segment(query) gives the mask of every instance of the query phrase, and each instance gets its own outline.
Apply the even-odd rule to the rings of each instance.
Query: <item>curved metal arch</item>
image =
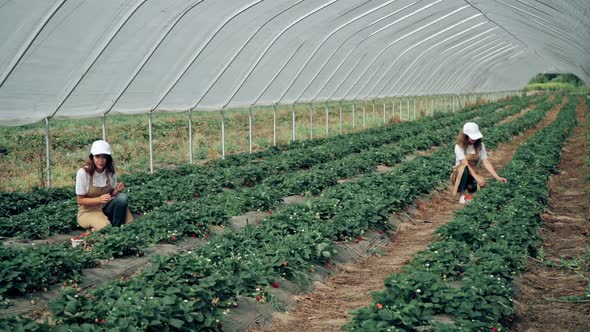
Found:
[[[489,48],[490,50],[498,46],[492,44],[496,43],[500,45],[507,43],[502,40],[493,40],[472,50],[469,51],[465,54],[460,55],[454,62],[460,64],[456,67],[451,65],[444,67],[439,76],[436,80],[437,83],[432,82],[430,86],[438,87],[433,90],[438,93],[442,91],[446,91],[446,86],[448,86],[450,81],[454,80],[458,80],[458,77],[463,77],[464,73],[468,70],[468,65],[474,61],[472,54],[476,52],[483,53],[489,52]],[[458,68],[458,70],[453,70],[454,68]],[[485,48],[491,45],[488,49]]]
[[[370,34],[363,42],[367,42],[370,39],[378,34],[411,17],[441,2],[441,0],[439,0],[432,3],[430,3],[406,15],[402,16],[402,17]],[[371,62],[367,66],[357,79],[351,86],[349,90],[345,94],[345,96],[348,96],[352,90],[364,76],[384,51],[384,50],[376,55]],[[358,95],[356,96],[351,99],[355,99]],[[361,47],[360,43],[357,47]],[[380,66],[384,65],[382,63]],[[398,41],[396,40],[394,43]]]
[[[449,13],[437,18],[432,21],[421,26],[397,38],[382,49],[378,54],[375,59],[376,60],[382,56],[383,54],[400,41],[405,39],[419,32],[424,29],[433,25],[467,8],[472,8],[469,6],[462,6]],[[380,70],[376,70],[366,81],[366,83],[359,89],[357,94],[355,95],[354,99],[358,98],[358,97],[369,83],[374,81],[374,77]],[[393,66],[397,63],[404,53],[398,56],[395,60],[391,62],[388,69],[385,70],[379,79],[376,84],[378,84],[388,73]],[[432,38],[432,35],[423,40],[418,43],[419,44],[428,40]],[[367,71],[370,67],[369,65]],[[385,60],[381,61],[384,62]]]
[[[284,63],[274,76],[267,84],[265,88],[264,88],[255,100],[250,106],[254,106],[267,90],[274,82],[282,72],[287,65],[289,63],[290,63],[293,58],[297,52],[301,49],[304,44],[305,43],[301,43],[298,47]],[[275,102],[275,108],[277,104]]]
[[[416,83],[416,88],[412,87],[413,90],[422,91],[429,90],[426,87],[427,82],[431,82],[433,78],[446,63],[451,59],[462,53],[464,51],[470,48],[475,46],[484,41],[495,36],[496,35],[492,34],[482,38],[450,55],[444,57],[443,61],[439,62],[437,66],[434,70],[430,70],[430,76],[418,75],[419,79]],[[452,49],[456,48],[463,44],[483,36],[494,31],[498,27],[493,27],[462,42],[447,49],[442,51],[440,55],[443,55]],[[426,66],[421,69],[426,70]],[[426,82],[423,81],[426,80]]]
[[[377,93],[376,96],[379,96],[380,94],[386,87],[391,86],[391,88],[388,92],[388,96],[400,81],[419,59],[425,54],[434,48],[453,39],[482,25],[488,22],[481,22],[473,26],[469,27],[462,31],[444,39],[434,44],[427,48],[418,55],[414,59],[401,75],[395,75],[391,75],[391,77],[383,86]],[[446,32],[475,18],[481,16],[481,14],[477,14],[472,16],[446,28],[440,31],[417,44],[414,45],[403,52],[402,51],[402,56],[413,48],[430,39],[437,37],[437,36]],[[379,82],[377,82],[372,90],[370,90],[368,94],[370,95],[377,86]],[[399,78],[394,83],[390,85],[390,83],[396,76]]]
[[[296,81],[298,76],[300,75],[303,69],[302,70],[303,66],[297,74],[296,74],[295,78],[292,79],[290,84],[289,85],[285,90],[277,102],[278,103],[280,103],[291,88]],[[308,13],[309,14],[304,17],[308,17],[313,14],[318,12],[340,0],[333,0],[328,3],[327,3],[320,7],[315,9],[315,10]]]
[[[330,101],[341,86],[347,79],[356,68],[361,62],[367,54],[366,53],[362,55],[354,66],[352,66],[349,72],[344,78],[341,82],[333,92],[330,96],[327,101]]]
[[[0,88],[2,87],[8,78],[12,73],[40,34],[49,22],[61,8],[67,0],[61,0],[61,2],[55,4],[53,7],[40,23],[34,31],[27,40],[21,47],[17,53],[13,58],[7,67],[7,69],[0,76]]]
[[[155,110],[162,102],[168,95],[177,84],[181,78],[185,75],[188,70],[204,50],[209,44],[226,25],[241,14],[264,0],[256,0],[242,7],[236,11],[226,19],[222,23],[218,25],[216,30],[212,33],[208,39],[196,53],[193,57],[192,60],[187,63],[182,71],[176,77],[166,91],[162,95],[159,99],[155,106],[151,107],[151,110]]]
[[[407,80],[404,82],[405,88],[400,89],[401,93],[409,92],[413,90],[409,88],[411,83],[410,82],[414,82],[417,78],[416,71],[422,68],[415,69],[414,65],[426,54],[438,47],[454,39],[458,38],[474,29],[476,29],[481,26],[488,22],[480,22],[480,23],[461,31],[438,42],[430,46],[417,55],[401,74],[399,75],[397,80],[392,84],[388,83],[392,80],[391,79],[387,82],[377,94],[377,96],[380,96],[384,89],[388,86],[390,86],[390,88],[386,95],[390,95],[394,89],[398,88],[398,85],[405,76],[412,70],[412,75],[409,75],[410,83]],[[422,66],[423,69],[427,66]]]
[[[463,75],[458,72],[450,75],[451,79],[447,80],[446,84],[441,84],[441,91],[455,91],[456,87],[464,85],[467,80],[471,78],[470,76],[473,72],[467,67],[462,71]],[[507,47],[510,47],[511,44],[503,45],[507,43],[505,41],[501,43],[492,47],[492,48],[485,50],[477,56],[479,58],[472,58],[469,63],[473,68],[477,68],[484,63],[480,60],[485,57],[496,54]]]
[[[490,58],[485,61],[489,61],[489,62],[483,72],[487,72],[493,67],[497,65],[502,64],[506,61],[506,59],[502,57],[496,59]],[[478,85],[480,85],[481,84],[479,82],[483,79],[484,75],[479,75],[477,80],[473,82],[471,87],[470,88],[471,90],[475,90]],[[510,50],[505,50],[508,51]]]
[[[127,90],[143,69],[147,63],[152,57],[159,48],[163,42],[173,30],[177,25],[188,13],[195,8],[205,0],[200,0],[183,10],[182,12],[169,26],[167,30],[161,34],[159,38],[139,64],[135,69],[129,79],[120,91],[115,99],[112,103],[110,107],[105,111],[105,115],[110,113],[116,104],[122,97]]]
[[[280,37],[293,26],[301,20],[297,20],[289,25],[278,34],[266,48],[254,63],[251,67],[247,75],[243,79],[236,89],[227,102],[223,107],[227,106],[239,91],[256,68],[271,48]],[[305,43],[301,43],[295,51],[288,59],[269,83],[263,90],[256,99],[251,105],[252,106],[256,104],[257,102],[272,84],[278,76],[284,69],[294,56]],[[305,0],[301,0],[287,9],[289,9],[299,4]]]
[[[79,85],[86,76],[90,70],[106,49],[114,39],[123,27],[135,13],[147,0],[139,0],[134,7],[134,8],[127,13],[123,20],[120,21],[116,29],[114,29],[107,41],[100,47],[100,51],[95,55],[90,64],[86,66],[86,68],[83,73],[73,86],[69,90],[69,91],[62,99],[50,117],[53,117],[59,110]]]
[[[220,71],[215,79],[206,90],[192,108],[196,108],[222,76],[235,60],[239,56],[243,50],[250,42],[265,26],[278,17],[295,6],[303,2],[302,0],[290,6],[271,17],[271,18],[258,27],[254,33],[244,42],[242,46],[234,55],[229,62],[227,62],[224,68]],[[278,38],[278,36],[267,48],[251,68],[246,78],[250,75],[258,63]],[[226,109],[226,107],[242,85],[245,81],[245,78],[238,86],[238,87],[230,97],[226,103],[221,107]],[[289,29],[284,29],[279,36],[283,34],[283,33]]]
[[[480,59],[474,62],[474,65],[471,71],[466,75],[464,77],[462,81],[458,81],[456,85],[455,86],[459,85],[460,82],[464,85],[462,86],[467,86],[468,83],[465,80],[470,79],[473,72],[476,69],[487,61],[491,61],[498,57],[501,57],[503,53],[509,52],[510,51],[514,48],[519,47],[516,45],[507,45],[505,49],[501,50],[497,50],[492,53],[493,54],[486,55],[485,59]],[[471,89],[466,89],[473,91],[473,88],[469,88]],[[453,91],[453,89],[449,89],[449,91]]]
[[[316,95],[312,100],[318,99],[317,97],[325,88],[331,81],[340,68],[344,65],[348,58],[356,51],[361,48],[359,47],[368,40],[368,37],[358,42],[355,46],[354,45],[351,49],[341,62],[337,66],[337,67],[326,81],[322,87],[323,88],[318,89],[318,93]],[[359,34],[366,29],[404,10],[415,4],[416,2],[410,4],[402,7],[397,10],[386,15],[368,24],[351,35],[342,42],[337,49],[337,52],[342,47],[350,40],[354,37]],[[344,82],[343,80],[338,86],[338,88],[333,91],[330,98],[330,100],[342,85]],[[345,76],[347,79],[352,72],[351,72]],[[366,56],[366,52],[362,57]],[[326,63],[322,68],[328,63]]]
[[[308,66],[312,59],[319,50],[327,41],[329,39],[338,32],[347,26],[376,11],[399,0],[391,0],[359,15],[339,26],[329,33],[322,41],[310,56],[306,62],[302,67],[298,75],[295,79],[302,73],[304,69]],[[344,40],[332,53],[326,60],[322,66],[317,70],[315,75],[312,78],[307,85],[296,99],[297,102],[303,95],[319,75],[322,70],[324,69],[327,64],[345,43],[349,40],[355,35],[367,27],[364,28],[356,32]],[[314,99],[316,98],[312,98],[312,103]]]
[[[471,50],[467,50],[469,47],[466,48],[467,53],[463,54],[460,54],[461,52],[456,53],[457,57],[456,62],[461,63],[464,67],[458,66],[448,66],[444,67],[440,74],[438,78],[430,82],[428,86],[427,90],[433,89],[434,86],[441,86],[442,84],[440,81],[444,78],[447,83],[450,77],[454,77],[457,72],[464,72],[464,70],[459,70],[446,74],[454,68],[464,68],[465,63],[468,63],[467,58],[474,54],[478,52],[482,53],[494,48],[507,42],[500,39],[494,39],[490,41]],[[469,62],[473,62],[473,58],[468,58]],[[448,56],[447,60],[452,60],[452,58]],[[473,46],[477,46],[476,42]]]

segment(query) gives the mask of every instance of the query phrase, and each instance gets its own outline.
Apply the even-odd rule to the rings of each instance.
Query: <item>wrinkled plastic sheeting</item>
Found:
[[[132,114],[153,111],[217,110],[228,107],[342,100],[363,100],[380,97],[518,90],[536,73],[552,70],[571,72],[590,83],[590,39],[588,17],[590,2],[583,0],[560,1],[504,0],[487,1],[439,0],[418,1],[408,0],[286,0],[280,1],[244,0],[160,0],[48,1],[22,0],[3,2],[0,10],[0,125],[17,125],[36,122],[49,117],[91,117],[119,113]]]

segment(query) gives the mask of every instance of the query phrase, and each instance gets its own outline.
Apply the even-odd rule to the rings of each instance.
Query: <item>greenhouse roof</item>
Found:
[[[93,117],[116,113],[132,114],[159,111],[214,110],[262,105],[368,99],[399,96],[503,91],[520,89],[536,74],[542,72],[570,72],[590,84],[590,0],[422,0],[160,0],[16,1],[0,0],[0,125],[22,125],[53,117]]]

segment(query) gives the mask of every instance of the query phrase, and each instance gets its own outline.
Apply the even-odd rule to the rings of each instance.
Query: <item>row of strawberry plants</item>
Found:
[[[311,162],[301,163],[302,157],[301,153],[285,156],[281,155],[282,161],[268,159],[261,163],[206,172],[202,174],[196,174],[186,166],[174,171],[161,172],[160,176],[154,181],[149,181],[145,186],[132,191],[132,202],[139,202],[132,205],[136,207],[141,205],[144,210],[160,206],[164,200],[174,199],[180,201],[190,201],[197,195],[208,195],[219,192],[233,180],[248,178],[253,182],[259,182],[264,176],[281,172],[283,177],[291,169],[297,169],[311,166]],[[77,207],[75,199],[64,202],[52,203],[26,213],[8,218],[0,218],[0,236],[19,236],[32,239],[45,237],[55,233],[62,233],[75,229],[77,224],[75,219]],[[361,151],[370,146],[376,146],[380,144],[373,133],[368,135],[360,143],[352,142],[318,150],[312,151],[307,156],[323,156],[326,158],[317,158],[317,162],[327,159],[333,159]],[[439,123],[430,121],[422,123],[414,123],[396,131],[389,130],[395,134],[383,138],[384,144],[397,140],[404,136],[416,137],[418,130],[426,134],[435,128],[448,126],[451,121],[457,121],[457,115],[451,116],[446,115],[446,120]],[[175,194],[173,198],[162,189],[167,187],[169,192],[177,192],[183,194]],[[486,113],[486,108],[472,114],[475,116]],[[462,117],[466,118],[470,113],[461,113]],[[177,180],[172,179],[174,174],[180,175]],[[348,158],[352,160],[359,160],[356,158]]]
[[[271,209],[276,207],[283,197],[287,195],[322,190],[335,184],[342,175],[355,175],[368,169],[362,164],[355,163],[352,159],[346,162],[336,162],[325,169],[319,168],[291,174],[278,179],[271,177],[268,182],[264,180],[262,185],[250,188],[241,188],[235,191],[231,191],[205,197],[193,202],[175,203],[159,208],[141,218],[141,222],[134,223],[123,228],[113,228],[92,236],[87,240],[93,245],[93,250],[105,258],[113,256],[117,257],[140,253],[146,247],[172,238],[179,239],[185,235],[202,236],[202,232],[195,233],[187,228],[198,219],[200,224],[205,220],[205,225],[222,225],[231,215],[238,215],[246,211]],[[365,153],[363,157],[358,159],[370,164],[370,171],[374,170],[375,161],[369,162],[368,154],[372,152],[381,163],[384,153],[377,150],[372,150]],[[492,125],[507,115],[504,111],[482,120],[486,127]],[[201,217],[196,220],[191,214],[185,218],[182,211],[201,211]],[[390,154],[388,161],[392,163],[399,161],[404,154],[398,154],[394,153]],[[538,114],[544,114],[553,104],[540,104]],[[407,140],[421,140],[420,136],[429,137],[430,133],[426,132]],[[433,137],[424,147],[428,147],[436,143],[440,138]],[[415,151],[415,146],[410,144],[413,148],[405,149],[406,154]],[[440,132],[438,136],[447,137],[448,133]],[[357,169],[352,168],[357,164]]]
[[[501,173],[510,180],[507,184],[492,183],[468,206],[456,214],[455,220],[437,230],[441,240],[434,243],[426,250],[416,255],[404,272],[390,275],[385,281],[385,291],[373,292],[373,304],[354,311],[355,317],[345,328],[350,331],[404,331],[422,328],[434,331],[502,331],[510,324],[514,310],[512,299],[513,289],[511,284],[518,272],[524,270],[528,255],[535,255],[538,227],[542,221],[541,216],[548,199],[547,179],[558,165],[561,147],[576,124],[575,102],[570,100],[559,114],[557,120],[536,134],[518,149],[512,161]],[[450,316],[453,323],[446,323],[439,318],[443,315]]]
[[[62,188],[35,188],[29,191],[23,192],[0,192],[0,218],[3,218],[19,214],[43,205],[71,198],[75,194],[73,189],[68,187]]]
[[[142,222],[133,224],[120,228],[109,228],[93,235],[87,239],[93,246],[93,252],[83,254],[101,257],[124,256],[132,254],[139,254],[143,248],[159,242],[163,240],[176,239],[186,235],[203,236],[210,224],[220,224],[233,214],[238,214],[244,209],[260,207],[267,208],[272,204],[276,204],[282,195],[280,192],[262,186],[255,188],[240,189],[244,194],[232,192],[211,196],[195,202],[187,203],[178,203],[163,207],[142,218]],[[266,199],[261,204],[252,199]]]
[[[375,167],[380,164],[392,165],[401,161],[404,157],[415,151],[425,149],[445,143],[452,142],[456,136],[456,132],[449,127],[433,130],[405,139],[386,149],[375,148],[364,152],[320,165],[307,171],[301,171],[286,175],[277,175],[264,180],[263,184],[270,186],[278,185],[283,188],[281,193],[287,195],[308,191],[316,195],[326,188],[335,184],[339,178],[345,178],[374,171]],[[507,109],[489,114],[467,114],[453,118],[456,124],[472,120],[474,116],[483,116],[477,120],[482,128],[492,126],[504,118],[520,111],[520,109]],[[554,103],[540,103],[538,107],[543,110],[548,110]]]
[[[419,157],[394,170],[393,175],[376,175],[364,184],[344,184],[331,195],[345,195],[345,200],[332,198],[329,193],[317,201],[291,206],[283,212],[271,215],[261,226],[218,237],[196,253],[165,258],[165,264],[156,272],[151,271],[127,283],[107,284],[85,296],[76,296],[75,291],[66,291],[60,300],[51,305],[56,319],[68,324],[68,328],[82,324],[91,324],[94,319],[105,320],[106,326],[132,326],[143,329],[148,328],[144,324],[150,324],[151,317],[147,319],[140,308],[128,309],[134,303],[143,306],[162,306],[166,315],[153,321],[152,328],[170,328],[196,330],[216,327],[215,318],[226,305],[235,300],[237,288],[242,295],[258,293],[261,285],[268,285],[271,279],[276,281],[287,267],[294,273],[309,267],[309,260],[326,261],[332,253],[331,244],[327,240],[340,237],[341,223],[347,222],[347,226],[360,232],[370,227],[386,228],[388,218],[387,213],[401,204],[408,204],[414,198],[446,178],[447,170],[440,167],[441,162],[450,163],[449,152],[443,153],[439,151],[432,157]],[[229,271],[229,275],[205,273],[194,266],[201,266],[208,262],[215,262],[215,271]],[[186,307],[201,309],[188,316],[186,312],[178,309],[173,303],[187,303]],[[144,289],[150,289],[150,297],[144,297]],[[392,187],[380,190],[384,185],[392,183]],[[176,286],[173,292],[169,291],[171,282]],[[401,190],[392,190],[392,188],[407,188],[408,192]],[[203,293],[210,294],[205,299]],[[281,245],[287,247],[283,251]],[[228,241],[232,237],[237,239]]]
[[[395,143],[404,138],[414,136],[425,131],[449,126],[454,122],[455,114],[441,114],[441,115],[393,126],[389,126],[368,130],[361,134],[357,133],[352,136],[341,136],[307,148],[290,149],[281,153],[262,157],[244,164],[230,166],[226,164],[222,167],[215,167],[216,163],[209,167],[201,166],[194,169],[195,173],[173,178],[169,176],[162,178],[144,178],[144,185],[129,187],[132,198],[132,209],[144,212],[150,210],[166,201],[184,201],[218,192],[225,189],[233,189],[243,187],[249,187],[259,184],[266,178],[273,175],[287,174],[296,170],[303,170],[373,148],[381,148],[386,145]],[[482,113],[490,112],[495,109],[494,105],[488,105]],[[174,170],[169,173],[174,174]]]
[[[413,122],[398,126],[394,126],[393,135],[388,136],[387,140],[379,141],[375,138],[375,133],[368,133],[364,136],[357,135],[359,139],[353,143],[343,143],[344,139],[337,140],[340,144],[326,147],[320,146],[312,153],[301,152],[300,149],[289,150],[286,154],[280,155],[280,161],[275,158],[266,158],[263,163],[259,162],[249,165],[221,168],[216,168],[209,166],[182,166],[174,170],[165,170],[158,172],[158,176],[139,176],[135,181],[128,185],[128,189],[132,197],[131,204],[131,210],[138,212],[147,212],[167,201],[189,201],[199,196],[206,196],[220,192],[226,187],[240,187],[237,182],[254,184],[266,175],[281,173],[294,169],[305,168],[328,159],[333,159],[346,154],[358,152],[368,147],[397,140],[403,137],[416,134],[422,127]],[[52,234],[71,230],[76,228],[76,214],[77,206],[74,194],[70,192],[68,201],[47,202],[38,209],[30,210],[23,214],[13,216],[9,218],[0,218],[0,236],[19,236],[32,239],[45,237]]]
[[[194,193],[198,193],[207,188],[207,181],[203,182],[202,179],[212,179],[212,174],[217,180],[219,171],[224,168],[245,165],[253,161],[272,157],[285,152],[289,153],[298,151],[307,150],[316,146],[337,144],[353,139],[357,136],[364,137],[367,133],[353,133],[345,136],[340,135],[332,138],[321,138],[308,141],[299,141],[285,145],[270,148],[264,151],[253,153],[243,153],[229,156],[224,159],[212,162],[205,166],[184,165],[172,170],[166,169],[160,170],[155,174],[140,173],[122,176],[123,180],[132,188],[136,185],[145,185],[153,181],[156,189],[164,181],[190,175],[198,177],[196,179],[187,178],[185,182],[194,181],[196,187],[192,189]],[[65,200],[73,196],[73,190],[69,188],[62,188],[44,189],[36,188],[29,192],[0,192],[1,201],[0,206],[0,218],[21,213],[40,206]],[[518,98],[509,100],[483,106],[484,107],[503,107],[507,105],[515,105],[526,102],[532,98]],[[383,132],[389,132],[394,128],[400,128],[414,122],[408,122],[397,126],[388,126],[369,130],[365,132],[373,132],[378,135]],[[243,183],[248,183],[251,178],[256,178],[256,174],[244,170]],[[440,113],[426,119],[431,122],[447,117],[450,113]],[[161,201],[174,199],[179,201],[179,198],[155,193],[161,197]],[[235,181],[220,181],[226,185],[235,185]],[[472,106],[463,111],[470,111],[475,110],[477,106]],[[137,205],[143,210],[142,205]],[[312,163],[317,159],[311,159]],[[401,133],[402,136],[408,133]]]

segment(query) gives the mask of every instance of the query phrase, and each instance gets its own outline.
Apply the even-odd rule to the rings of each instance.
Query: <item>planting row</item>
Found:
[[[275,207],[284,195],[284,190],[292,190],[291,182],[282,185],[276,181],[271,188],[265,185],[247,188],[202,198],[196,201],[170,204],[162,207],[143,217],[138,222],[119,228],[108,228],[94,234],[87,238],[88,243],[92,245],[92,252],[81,252],[80,256],[85,256],[85,262],[96,262],[98,258],[117,257],[136,254],[140,254],[144,248],[163,241],[173,242],[184,236],[206,236],[210,225],[223,225],[230,216],[239,214],[244,210],[260,208],[264,210]],[[19,270],[18,278],[25,279],[32,291],[38,287],[45,287],[52,277],[41,271],[20,270],[15,267],[16,261],[10,266],[11,276]],[[549,108],[550,104],[542,105],[517,122],[501,126],[511,135],[523,126],[515,126],[514,123],[526,123],[526,119],[535,119],[528,123],[538,121]],[[291,178],[301,178],[305,177],[325,181],[324,177],[331,177],[333,181],[324,182],[326,187],[338,179],[338,173],[329,175],[320,169],[300,173]],[[42,260],[35,252],[34,247],[24,250],[13,248],[4,248],[8,250],[21,250],[19,256],[28,261],[34,266],[36,261]],[[12,285],[15,281],[9,278],[1,280],[3,288],[0,289],[3,293],[16,294],[22,291]],[[306,191],[310,187],[319,188],[313,181],[299,181],[299,184],[307,183],[308,187],[303,186],[300,190]],[[492,125],[500,119],[502,114],[497,114],[498,118],[490,116],[485,126]],[[82,266],[78,267],[66,266],[66,270],[74,274],[81,270]],[[339,223],[343,229],[340,237],[353,236],[357,234],[345,234],[346,222]],[[51,246],[54,251],[72,251],[70,247]],[[333,173],[337,170],[338,165],[334,165]],[[341,167],[349,167],[345,162]],[[349,233],[357,232],[353,228]],[[399,204],[393,205],[399,208]]]
[[[139,209],[145,212],[170,201],[192,201],[196,196],[204,197],[227,191],[230,182],[250,183],[247,187],[231,185],[235,189],[247,188],[263,182],[269,186],[274,187],[281,181],[289,180],[292,171],[324,165],[324,169],[331,169],[335,163],[341,168],[345,167],[343,160],[350,165],[348,172],[340,172],[340,178],[372,171],[376,163],[395,162],[394,154],[398,160],[403,155],[414,150],[445,142],[455,134],[450,125],[476,117],[489,118],[496,108],[489,106],[476,112],[465,112],[449,115],[437,121],[421,121],[408,123],[398,130],[388,130],[392,135],[377,135],[373,132],[364,136],[356,135],[361,143],[349,139],[334,145],[327,144],[317,147],[308,153],[285,154],[264,159],[248,165],[223,168],[217,170],[209,168],[201,174],[191,173],[196,169],[205,170],[197,166],[183,167],[179,170],[164,172],[145,185],[130,188],[132,211]],[[77,206],[75,199],[47,205],[20,215],[0,219],[0,236],[18,236],[31,239],[43,238],[56,233],[63,233],[77,228],[76,216]],[[508,116],[520,110],[525,105],[517,104],[492,117]],[[397,142],[393,148],[383,148],[383,144]],[[296,188],[287,193],[292,194],[305,192]],[[295,184],[297,179],[290,178]],[[400,142],[401,137],[407,138]]]
[[[79,328],[118,329],[204,330],[219,329],[219,317],[233,305],[238,295],[252,296],[261,301],[268,299],[270,287],[280,286],[282,278],[289,278],[295,281],[305,276],[306,272],[316,264],[327,264],[334,251],[331,240],[361,235],[369,229],[388,229],[389,213],[400,210],[419,196],[429,191],[448,178],[448,168],[439,166],[452,164],[452,147],[437,150],[431,156],[422,156],[403,163],[389,173],[367,175],[355,183],[345,183],[326,190],[322,197],[304,204],[293,205],[271,215],[258,226],[248,226],[241,232],[224,234],[214,238],[205,246],[190,254],[160,258],[148,269],[130,281],[109,283],[87,293],[79,293],[74,289],[64,289],[61,298],[51,304],[51,309],[59,328],[75,330]],[[518,120],[489,130],[486,136],[504,136],[507,141],[515,128],[525,129],[535,125],[536,112],[532,111]],[[10,321],[15,324],[26,324],[22,322]]]
[[[576,124],[575,102],[572,98],[559,114],[557,120],[536,134],[520,146],[509,165],[501,173],[510,181],[506,184],[492,183],[475,198],[468,206],[457,213],[453,221],[439,229],[440,240],[416,256],[404,272],[390,275],[385,281],[385,290],[373,293],[373,302],[370,306],[356,310],[354,320],[344,328],[350,331],[404,331],[422,329],[433,331],[501,331],[509,327],[514,313],[512,280],[524,268],[529,255],[535,257],[539,223],[548,199],[547,179],[555,170],[559,162],[561,147]]]
[[[355,133],[328,138],[322,138],[309,141],[298,141],[285,145],[270,148],[261,152],[232,155],[220,160],[210,162],[208,165],[184,165],[172,170],[167,169],[161,170],[154,174],[140,173],[122,176],[121,180],[125,182],[130,190],[138,190],[140,195],[144,192],[147,197],[155,195],[159,198],[160,202],[174,200],[185,200],[217,190],[219,186],[233,187],[251,184],[265,174],[275,174],[288,170],[310,167],[318,163],[338,157],[330,151],[333,146],[340,153],[347,153],[342,147],[347,146],[349,151],[360,151],[365,148],[387,144],[416,133],[423,129],[423,124],[417,126],[415,121],[397,125],[370,129],[361,133]],[[36,189],[32,192],[4,192],[0,194],[4,203],[0,203],[0,218],[18,214],[49,203],[55,203],[73,197],[73,190],[65,188],[55,189]],[[482,108],[496,108],[511,105],[515,108],[530,102],[530,96],[483,106]],[[439,113],[434,116],[420,120],[419,123],[434,123],[435,125],[444,118],[451,117],[454,113]],[[142,204],[142,200],[139,196],[135,201],[134,211],[143,212],[150,210],[153,206]],[[177,183],[182,185],[182,189],[188,188],[188,190],[168,190],[176,187]],[[262,160],[269,167],[259,167]],[[474,111],[475,107],[471,107],[462,112]],[[146,186],[153,188],[149,193],[145,190]],[[258,169],[249,170],[254,163]],[[270,158],[271,162],[265,161]]]

